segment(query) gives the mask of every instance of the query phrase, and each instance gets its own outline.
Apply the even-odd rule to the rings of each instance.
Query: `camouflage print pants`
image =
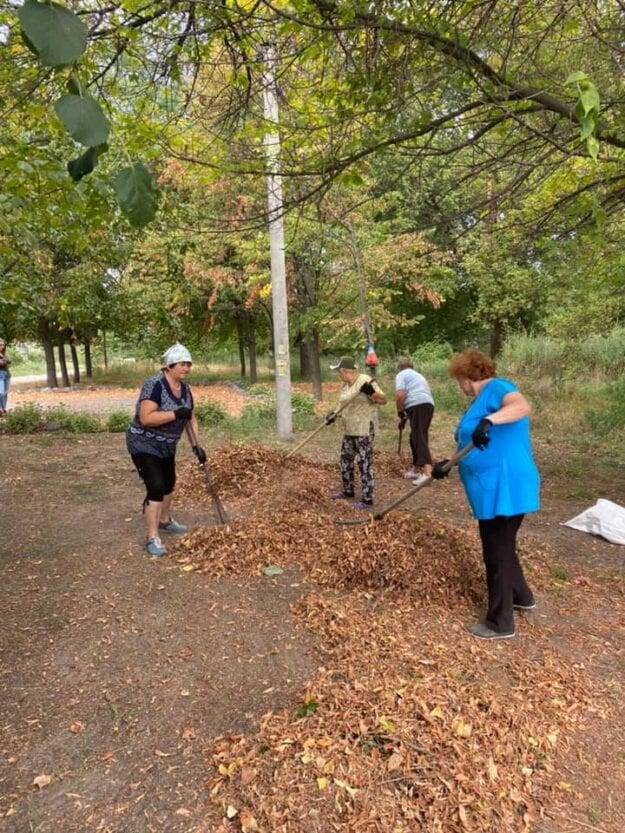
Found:
[[[354,495],[354,461],[357,456],[361,482],[361,496],[363,501],[373,502],[373,434],[365,436],[356,436],[344,435],[342,443],[340,458],[340,467],[342,479],[342,491],[348,495]]]

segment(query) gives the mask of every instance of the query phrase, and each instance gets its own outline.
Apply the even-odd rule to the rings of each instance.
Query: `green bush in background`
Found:
[[[62,406],[58,406],[47,410],[43,415],[47,429],[59,429],[67,431],[71,433],[96,433],[102,430],[102,426],[99,418],[90,414],[84,413],[77,413],[68,411]]]
[[[25,404],[17,407],[7,412],[0,425],[3,431],[13,434],[26,434],[36,432],[42,425],[42,409],[38,406],[34,404]]]
[[[100,419],[93,415],[86,413],[77,413],[72,415],[70,426],[68,429],[71,433],[97,433],[102,431],[102,425]]]
[[[241,415],[238,421],[240,426],[247,430],[251,430],[262,427],[273,426],[276,420],[276,409],[275,402],[266,401],[264,402],[254,402],[247,405]]]
[[[126,431],[132,419],[132,415],[130,413],[123,410],[116,410],[111,412],[107,419],[106,426],[109,433],[121,433]]]
[[[585,422],[592,431],[597,434],[602,434],[625,429],[625,378],[606,384],[603,390],[603,395],[597,394],[597,402],[585,411]]]
[[[62,405],[48,409],[44,416],[46,425],[49,430],[59,429],[71,431],[72,429],[73,414],[66,410]]]
[[[308,394],[295,390],[291,390],[291,399],[292,409],[295,414],[308,416],[315,413],[315,407],[316,403],[314,397]]]
[[[223,424],[227,419],[227,414],[222,407],[215,403],[205,401],[194,406],[194,412],[200,426],[213,426]]]

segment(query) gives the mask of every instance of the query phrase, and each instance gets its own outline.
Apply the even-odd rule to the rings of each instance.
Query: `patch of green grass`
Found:
[[[560,565],[554,565],[556,564],[550,566],[550,573],[551,577],[559,581],[570,581],[570,573],[567,568]]]

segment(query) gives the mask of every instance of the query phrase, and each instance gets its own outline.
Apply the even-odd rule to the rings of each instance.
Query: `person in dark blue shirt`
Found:
[[[460,419],[455,435],[459,450],[471,442],[476,446],[459,464],[459,472],[473,515],[478,521],[488,588],[488,610],[484,622],[470,626],[469,631],[479,639],[512,638],[515,634],[513,609],[529,610],[535,607],[534,597],[524,577],[516,549],[517,534],[525,514],[539,510],[540,477],[532,455],[529,426],[530,404],[513,383],[496,376],[496,363],[478,350],[470,349],[452,357],[448,370],[461,389],[472,401]],[[443,470],[445,461],[441,461],[433,467],[432,476],[436,480],[447,476],[448,472]]]
[[[147,529],[146,549],[150,555],[158,557],[166,555],[167,550],[162,544],[159,532],[184,533],[187,528],[170,517],[171,503],[176,480],[175,463],[176,447],[189,420],[193,429],[192,436],[198,437],[198,426],[193,411],[193,398],[190,389],[185,381],[191,370],[192,362],[190,353],[183,345],[176,343],[163,354],[163,369],[145,382],[139,395],[134,418],[128,428],[126,436],[127,448],[138,471],[146,486],[147,493],[144,503],[144,513]],[[206,454],[202,448],[195,444],[193,451],[201,465],[206,462]]]

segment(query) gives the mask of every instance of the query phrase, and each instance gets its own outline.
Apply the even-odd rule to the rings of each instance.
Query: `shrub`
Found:
[[[251,385],[247,388],[247,392],[251,395],[256,396],[271,396],[273,391],[268,385],[260,383],[255,384]]]
[[[566,343],[544,336],[531,336],[524,334],[513,334],[506,341],[501,356],[501,366],[499,372],[505,366],[505,372],[511,376],[522,375],[533,377],[546,377],[558,384],[563,380],[567,363],[567,348]]]
[[[100,419],[93,415],[86,413],[76,413],[71,415],[70,423],[67,430],[68,430],[72,433],[99,433],[102,429]]]
[[[609,383],[605,388],[605,399],[599,408],[593,407],[587,410],[585,416],[586,422],[594,433],[603,434],[612,431],[625,429],[625,379],[621,379],[615,382]]]
[[[44,415],[46,427],[50,429],[57,428],[73,433],[96,433],[103,429],[99,419],[91,414],[83,413],[76,413],[68,411],[62,406],[58,406],[47,410]]]
[[[293,412],[299,415],[311,415],[315,413],[315,399],[311,395],[295,390],[291,390],[291,399]]]
[[[108,417],[106,426],[109,433],[121,433],[126,431],[132,419],[132,415],[124,410],[114,410]]]
[[[194,412],[200,426],[213,426],[221,424],[225,422],[227,418],[227,413],[216,403],[206,401],[195,405]]]
[[[241,426],[247,429],[253,429],[257,427],[264,427],[276,421],[276,410],[275,403],[271,402],[256,402],[248,405],[244,410],[239,421]]]
[[[35,432],[41,427],[42,421],[42,411],[40,407],[34,404],[25,404],[8,411],[1,424],[4,431],[14,434],[26,434]]]
[[[64,430],[71,431],[73,415],[62,406],[59,406],[48,409],[45,413],[45,419],[46,427],[52,429],[57,427]]]

